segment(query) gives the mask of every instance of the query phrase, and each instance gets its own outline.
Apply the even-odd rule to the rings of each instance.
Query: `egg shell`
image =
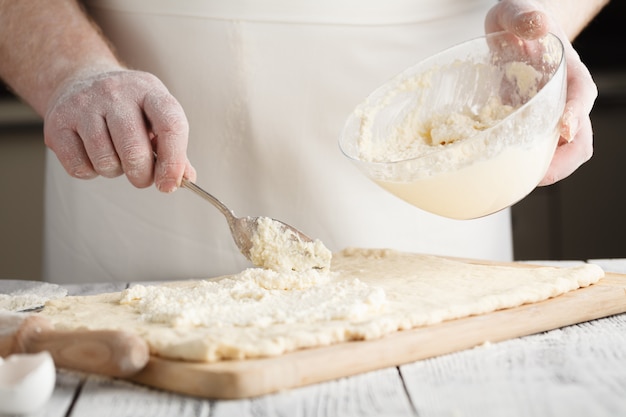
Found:
[[[41,408],[49,399],[55,386],[56,378],[55,366],[51,355],[45,351],[34,354],[13,354],[4,359],[0,358],[0,413],[9,414],[22,414],[31,413]]]

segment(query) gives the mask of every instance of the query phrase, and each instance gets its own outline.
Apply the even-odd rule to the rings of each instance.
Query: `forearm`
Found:
[[[45,114],[50,98],[61,84],[80,74],[119,68],[120,64],[109,47],[96,28],[85,15],[75,0],[0,0],[0,77],[41,115]]]

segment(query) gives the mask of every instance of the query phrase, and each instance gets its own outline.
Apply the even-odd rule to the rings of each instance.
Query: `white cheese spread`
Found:
[[[250,250],[250,258],[254,265],[278,271],[305,271],[313,268],[320,269],[329,269],[332,256],[331,252],[318,238],[312,242],[302,240],[298,235],[281,223],[266,217],[260,217],[257,223],[257,229],[252,238],[252,246]]]
[[[255,326],[265,327],[278,324],[311,323],[338,320],[360,321],[367,315],[381,310],[385,304],[385,293],[380,288],[367,285],[357,279],[337,280],[334,274],[327,271],[309,270],[305,272],[278,272],[266,269],[250,268],[239,274],[218,280],[200,281],[191,286],[177,287],[136,285],[122,292],[120,303],[130,305],[147,321],[179,327],[215,327],[234,326],[238,327]]]

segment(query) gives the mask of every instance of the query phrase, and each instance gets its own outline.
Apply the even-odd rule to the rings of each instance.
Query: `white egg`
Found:
[[[13,414],[22,414],[34,412],[43,406],[49,399],[55,386],[56,374],[53,359],[47,351],[35,354],[17,354],[11,355],[4,359],[0,358],[0,413]]]

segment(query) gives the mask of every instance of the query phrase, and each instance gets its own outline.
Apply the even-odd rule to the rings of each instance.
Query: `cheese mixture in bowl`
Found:
[[[350,116],[345,125],[340,141],[341,150],[372,180],[397,196],[422,209],[443,216],[458,219],[471,219],[494,213],[515,203],[532,191],[544,176],[554,153],[560,134],[560,119],[565,103],[565,65],[562,43],[552,33],[536,41],[522,41],[507,33],[496,33],[469,41],[440,53],[408,69],[371,94]]]

